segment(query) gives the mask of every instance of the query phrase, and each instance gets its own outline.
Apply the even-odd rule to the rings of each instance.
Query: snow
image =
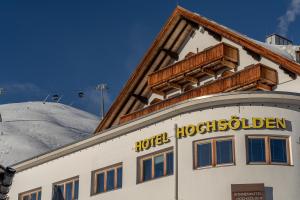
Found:
[[[10,165],[46,152],[67,144],[86,138],[94,131],[99,121],[97,117],[84,111],[65,105],[57,103],[48,103],[44,104],[41,102],[27,102],[25,103],[5,104],[0,106],[0,112],[1,116],[0,121],[0,164],[5,166]]]
[[[229,31],[242,36],[247,39],[269,50],[292,61],[296,61],[296,57],[295,52],[297,49],[300,50],[300,46],[294,46],[290,45],[291,47],[289,48],[290,50],[287,50],[286,46],[284,47],[283,47],[279,45],[274,45],[263,42],[253,39],[246,35],[232,29],[218,23],[208,18],[201,16],[203,18],[219,26],[220,26]],[[198,15],[200,16],[201,15],[197,14]],[[292,48],[294,50],[291,50]]]

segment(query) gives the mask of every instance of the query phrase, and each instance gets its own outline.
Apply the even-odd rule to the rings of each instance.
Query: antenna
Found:
[[[100,105],[101,111],[101,119],[105,118],[104,117],[105,110],[104,109],[104,91],[108,89],[107,84],[101,83],[102,84],[98,84],[96,87],[96,90],[100,91],[101,95],[101,101]]]
[[[59,103],[61,100],[63,96],[62,94],[57,101],[56,103]]]
[[[43,101],[43,104],[45,104],[50,95],[49,93]]]

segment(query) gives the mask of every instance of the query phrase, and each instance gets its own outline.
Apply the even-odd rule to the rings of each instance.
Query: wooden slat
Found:
[[[123,123],[163,109],[167,107],[186,100],[189,99],[201,96],[219,93],[230,91],[241,90],[248,90],[254,88],[261,90],[272,90],[272,87],[278,84],[277,71],[264,65],[260,64],[257,64],[252,66],[228,76],[221,78],[206,85],[193,89],[173,98],[169,99],[163,101],[149,106],[145,108],[129,114],[122,116],[119,123]],[[266,81],[264,80],[268,80],[268,83],[261,83]]]

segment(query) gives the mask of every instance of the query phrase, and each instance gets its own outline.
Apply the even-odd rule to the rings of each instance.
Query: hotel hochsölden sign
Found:
[[[231,116],[231,118],[229,119],[211,120],[213,121],[200,122],[197,124],[192,124],[176,128],[176,139],[180,139],[194,136],[198,134],[204,134],[214,132],[224,131],[231,130],[235,130],[235,131],[243,129],[243,130],[250,129],[286,129],[286,120],[283,118],[269,117],[263,118],[257,117],[253,117],[250,119],[244,118],[240,118],[236,116]],[[170,142],[167,131],[163,133],[159,134],[143,140],[137,141],[135,144],[135,151],[138,152],[146,150],[153,147],[162,145]]]

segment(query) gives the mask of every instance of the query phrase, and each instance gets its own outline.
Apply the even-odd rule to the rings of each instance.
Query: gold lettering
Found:
[[[218,130],[221,131],[226,131],[228,129],[228,125],[227,120],[223,119],[219,120],[218,121]]]
[[[162,134],[163,138],[163,143],[166,144],[164,143],[169,143],[170,141],[168,137],[168,133],[166,132]]]
[[[242,125],[242,129],[250,129],[251,127],[248,123],[248,119],[244,118],[241,119]]]
[[[143,150],[142,147],[141,141],[139,141],[135,143],[135,151],[138,152],[142,151]]]
[[[286,129],[287,127],[286,126],[286,122],[285,118],[279,119],[280,118],[275,118],[276,122],[277,128]]]
[[[200,122],[197,126],[197,132],[201,134],[205,134],[206,133],[206,129],[204,125],[206,125],[202,122]]]
[[[155,142],[156,136],[154,136],[149,139],[150,141],[150,145],[151,147],[155,147],[156,146]]]
[[[267,125],[265,125],[267,129],[272,129],[276,128],[276,123],[274,118],[265,118],[265,124]]]
[[[146,139],[142,141],[142,146],[143,150],[146,150],[150,148],[150,141],[147,139]]]
[[[206,124],[206,128],[207,132],[217,131],[216,130],[216,120],[212,120],[214,121],[207,121]]]
[[[264,125],[264,120],[261,118],[252,118],[252,127],[256,129],[259,129],[263,127]]]
[[[176,135],[177,138],[180,139],[183,137],[187,137],[185,130],[185,127],[180,127],[182,128],[177,128]]]
[[[231,116],[231,118],[228,123],[229,128],[233,130],[236,130],[240,128],[241,124],[241,122],[238,117],[235,116]]]
[[[196,128],[194,125],[189,125],[185,127],[185,130],[186,134],[190,135],[188,136],[193,136],[197,133]]]
[[[162,139],[162,135],[158,135],[156,136],[156,140],[155,140],[157,145],[162,145],[163,144]]]

